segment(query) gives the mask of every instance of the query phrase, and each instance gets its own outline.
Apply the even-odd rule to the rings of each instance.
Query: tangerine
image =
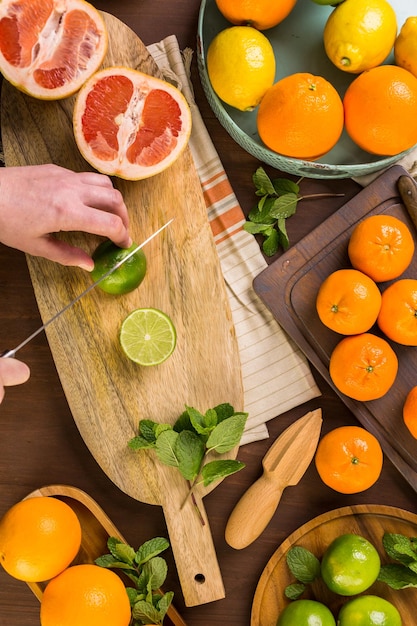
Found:
[[[323,324],[332,330],[341,334],[348,335],[358,334],[369,330],[377,320],[381,304],[381,294],[375,282],[367,275],[355,269],[341,269],[332,273],[324,280],[319,289],[316,301],[316,307],[319,317]]]
[[[44,591],[41,601],[40,618],[41,626],[103,626],[129,626],[131,619],[131,611],[129,599],[125,586],[117,574],[112,571],[93,564],[83,564],[72,566],[66,569],[48,583]]]
[[[307,73],[297,73],[284,77],[267,90],[260,103],[257,118],[257,128],[260,137],[267,147],[276,152],[289,157],[311,160],[315,160],[332,149],[340,137],[343,129],[343,106],[341,98],[335,88],[325,78]]]
[[[395,155],[412,147],[417,143],[417,78],[403,68],[392,65],[382,65],[363,72],[355,78],[346,90],[343,102],[345,113],[345,128],[351,139],[361,148],[370,153],[380,155]]]
[[[184,97],[178,89],[167,82],[130,68],[110,67],[98,72],[87,81],[77,95],[74,109],[73,120],[74,134],[79,150],[87,161],[100,172],[130,180],[138,180],[158,174],[174,163],[186,147],[190,135],[192,122],[190,109]]]
[[[70,506],[57,498],[46,496],[25,499],[12,506],[0,521],[0,561],[6,572],[15,578],[28,582],[39,582],[49,580],[61,572],[73,561],[79,550],[81,543],[81,527],[77,516]]]
[[[381,308],[378,317],[377,322],[379,327],[388,338],[400,344],[410,346],[417,346],[417,279],[405,279],[395,280],[382,294]]]
[[[52,100],[65,98],[77,91],[82,85],[101,65],[107,49],[108,38],[106,26],[98,10],[83,0],[21,0],[3,0],[0,4],[0,71],[8,81],[21,90],[36,98]]]
[[[405,401],[403,407],[403,419],[406,426],[412,435],[413,437],[417,439],[417,386],[414,386],[408,393]]]
[[[400,276],[410,264],[414,254],[415,247],[413,237],[407,225],[402,221],[394,216],[381,214],[367,217],[356,225],[350,236],[348,247],[348,254],[352,266],[368,275],[376,282],[392,280]]]
[[[371,487],[378,479],[382,470],[383,460],[383,453],[380,445],[376,437],[360,426],[343,426],[334,429],[323,436],[318,445],[315,456],[315,464],[321,480],[332,489],[343,494],[351,494],[361,492]]]
[[[216,5],[225,18],[232,23],[238,25],[248,25],[260,30],[265,30],[274,27],[285,19],[293,9],[297,0],[216,0]]]
[[[395,353],[386,340],[371,333],[362,333],[358,335],[346,337],[337,344],[330,356],[329,370],[330,376],[336,388],[348,397],[361,401],[375,400],[386,394],[394,383],[398,370],[398,359]]]

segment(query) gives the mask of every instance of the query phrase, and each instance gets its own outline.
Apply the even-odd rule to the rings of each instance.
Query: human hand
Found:
[[[77,173],[53,164],[34,166],[0,168],[0,241],[6,245],[36,256],[40,256],[70,266],[78,266],[88,271],[93,269],[94,263],[89,255],[83,250],[54,237],[54,233],[74,231],[80,231],[107,237],[121,247],[128,247],[132,244],[128,231],[129,222],[127,210],[120,192],[114,188],[109,177],[93,172]]]
[[[30,375],[30,370],[26,364],[14,358],[0,358],[0,404],[4,397],[4,386],[11,386],[21,384],[27,381]]]

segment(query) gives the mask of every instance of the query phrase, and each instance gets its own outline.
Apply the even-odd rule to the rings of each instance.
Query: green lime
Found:
[[[321,575],[328,588],[335,593],[345,596],[349,596],[361,593],[370,587],[376,581],[380,568],[380,558],[376,549],[367,539],[355,534],[343,534],[336,538],[329,546],[323,556],[321,563]]]
[[[341,607],[338,617],[338,626],[402,626],[402,620],[398,609],[390,602],[380,597],[373,595],[364,595],[351,600]]]
[[[336,622],[329,608],[320,602],[314,600],[304,599],[292,601],[280,614],[277,622],[277,626],[336,626]]]
[[[146,274],[146,258],[144,252],[140,249],[111,274],[100,282],[98,286],[104,291],[111,294],[124,294],[134,290],[140,285]],[[92,256],[95,264],[91,274],[92,279],[95,281],[105,274],[128,254],[138,246],[134,243],[128,248],[120,248],[108,239],[99,244]]]
[[[120,343],[123,350],[128,357],[133,361],[141,365],[150,366],[159,364],[166,360],[172,353],[176,345],[176,330],[170,318],[160,310],[152,308],[142,308],[132,311],[126,318],[122,324],[120,332]]]

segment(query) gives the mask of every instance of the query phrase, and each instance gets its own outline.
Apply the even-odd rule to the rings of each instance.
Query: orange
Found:
[[[111,67],[98,72],[86,82],[77,95],[73,118],[74,133],[77,144],[84,158],[100,172],[131,180],[143,179],[161,172],[171,165],[182,153],[188,142],[192,125],[190,109],[184,97],[177,88],[164,81],[129,68]]]
[[[107,293],[114,294],[123,294],[131,292],[141,284],[146,274],[147,263],[145,254],[141,248],[107,277],[102,279],[98,287]],[[125,249],[117,246],[109,240],[105,240],[99,244],[93,253],[94,267],[91,273],[91,279],[95,282],[109,271],[126,256],[136,248],[138,244],[134,243],[129,247]]]
[[[226,19],[234,24],[241,25],[250,25],[257,29],[262,30],[268,29],[276,25],[285,19],[295,6],[297,0],[216,0],[217,7]]]
[[[371,333],[362,333],[362,334],[346,337],[337,344],[330,357],[329,370],[330,376],[337,389],[347,396],[356,400],[363,401],[375,400],[385,395],[394,383],[398,369],[398,359],[395,353],[386,340]]]
[[[417,143],[417,78],[405,69],[391,65],[382,65],[363,72],[353,80],[346,91],[343,101],[345,113],[345,128],[350,137],[359,147],[368,152],[379,155],[395,155],[412,147]]]
[[[400,279],[391,284],[382,294],[382,298],[381,307],[377,322],[383,333],[390,339],[400,344],[410,346],[417,346],[417,279]]]
[[[377,580],[381,564],[379,555],[372,543],[362,536],[352,533],[346,533],[336,537],[326,549],[321,561],[321,575],[325,584],[332,592],[344,596],[352,596],[364,592]]]
[[[414,254],[415,247],[413,237],[407,225],[399,219],[390,215],[381,214],[370,216],[361,221],[353,230],[349,240],[348,249],[348,254],[353,267],[365,273],[377,282],[392,280],[400,276],[410,264]]]
[[[98,10],[82,0],[3,0],[0,4],[0,72],[15,86],[34,97],[42,99],[58,99],[65,98],[77,91],[81,86],[100,66],[106,53],[108,39],[105,24]]]
[[[112,571],[93,564],[83,564],[69,567],[47,584],[41,600],[40,619],[42,626],[128,626],[131,619],[131,611],[129,599],[124,585],[118,575]]]
[[[383,455],[381,447],[377,439],[364,428],[357,426],[342,426],[332,430],[322,437],[317,448],[315,456],[315,464],[321,479],[326,485],[338,492],[346,494],[351,494],[361,492],[371,487],[378,479],[382,470],[383,460]]]
[[[316,307],[320,320],[330,329],[343,335],[351,335],[365,332],[371,328],[376,321],[381,305],[381,294],[375,282],[368,276],[355,269],[342,269],[334,272],[324,280],[319,289],[316,301]]]
[[[283,155],[295,158],[314,160],[331,150],[337,142],[343,130],[343,104],[337,91],[325,78],[307,73],[295,73],[280,80],[267,90],[260,104],[257,117],[257,128],[260,137],[268,148]]]
[[[403,419],[406,426],[412,435],[413,437],[417,439],[417,385],[411,389],[407,395],[406,399],[403,406]]]
[[[0,522],[0,561],[6,571],[15,578],[29,582],[36,582],[45,581],[57,575],[71,563],[79,551],[81,540],[81,527],[77,516],[69,505],[57,498],[46,497],[31,497],[15,504],[4,516]]]

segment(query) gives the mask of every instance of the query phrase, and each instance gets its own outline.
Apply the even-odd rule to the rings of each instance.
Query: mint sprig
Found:
[[[286,597],[292,600],[298,599],[304,592],[307,584],[311,584],[315,580],[320,577],[321,568],[319,559],[311,552],[306,548],[299,546],[294,546],[287,551],[286,560],[289,570],[298,581],[287,586],[284,592]]]
[[[396,562],[386,564],[381,566],[378,580],[385,583],[393,589],[401,589],[413,587],[417,587],[417,537],[409,537],[396,533],[385,533],[382,542],[387,555]]]
[[[266,256],[272,256],[277,253],[280,248],[287,249],[290,243],[286,228],[286,220],[295,214],[299,201],[319,197],[331,197],[345,195],[332,193],[320,194],[300,195],[300,187],[303,177],[296,182],[285,178],[271,179],[262,167],[259,167],[253,175],[253,181],[255,188],[255,194],[260,197],[257,203],[250,211],[246,222],[242,227],[249,233],[255,235],[259,234],[263,236],[262,249]]]
[[[94,562],[99,566],[110,569],[120,569],[134,583],[135,587],[127,587],[126,590],[130,601],[132,616],[131,626],[142,626],[150,624],[161,626],[173,599],[173,592],[162,593],[160,590],[165,581],[167,574],[167,565],[164,559],[159,555],[169,547],[169,542],[164,538],[157,537],[146,542],[135,551],[132,547],[126,544],[115,537],[109,537],[107,544],[110,553],[97,558]]]

